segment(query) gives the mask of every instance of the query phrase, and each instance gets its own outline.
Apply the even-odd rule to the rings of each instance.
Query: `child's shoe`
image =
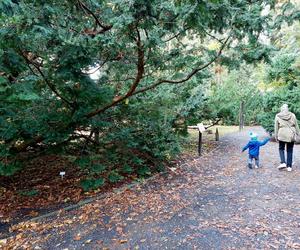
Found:
[[[251,169],[253,169],[252,164],[248,164],[248,168]]]
[[[277,166],[278,170],[280,170],[287,167],[286,163],[281,163],[278,167]]]
[[[260,167],[256,165],[255,164],[255,169],[258,169]]]

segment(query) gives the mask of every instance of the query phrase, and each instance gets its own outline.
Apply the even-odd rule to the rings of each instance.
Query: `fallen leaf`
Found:
[[[39,215],[40,214],[36,211],[31,211],[29,214],[30,216],[35,217]]]
[[[79,234],[77,235],[73,238],[75,241],[77,241],[81,240],[81,236]]]
[[[123,228],[121,227],[117,227],[116,230],[119,234],[123,234]]]
[[[1,239],[0,241],[0,245],[3,245],[7,243],[7,239]]]
[[[300,249],[300,243],[293,243],[291,247],[294,249]]]

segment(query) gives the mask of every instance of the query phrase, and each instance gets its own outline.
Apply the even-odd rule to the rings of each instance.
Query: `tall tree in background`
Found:
[[[300,82],[300,62],[299,58],[300,52],[300,34],[299,30],[300,26],[299,21],[290,26],[284,26],[281,31],[276,34],[273,39],[275,44],[278,49],[271,54],[271,62],[267,65],[263,65],[262,70],[263,73],[261,77],[265,91],[263,99],[263,111],[259,116],[259,120],[266,130],[270,132],[274,132],[274,120],[275,114],[279,112],[281,105],[285,103],[289,105],[290,110],[294,112],[299,119],[300,115],[300,90],[299,86]]]

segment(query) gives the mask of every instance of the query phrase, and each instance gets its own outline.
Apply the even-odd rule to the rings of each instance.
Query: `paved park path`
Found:
[[[251,170],[246,167],[246,153],[241,154],[241,147],[247,142],[249,129],[243,132],[231,134],[223,137],[218,147],[209,154],[199,158],[193,159],[185,163],[173,173],[167,176],[161,176],[133,189],[110,195],[73,211],[66,212],[54,217],[21,225],[15,228],[16,235],[7,241],[7,245],[23,248],[44,249],[300,249],[300,146],[295,146],[295,167],[292,172],[278,171],[276,167],[278,163],[277,143],[271,142],[261,149],[261,162],[262,168]],[[266,135],[261,128],[252,128],[263,139]]]

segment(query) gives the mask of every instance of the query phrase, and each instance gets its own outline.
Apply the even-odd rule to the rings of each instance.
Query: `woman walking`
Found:
[[[281,112],[276,115],[275,120],[275,137],[276,141],[279,141],[279,152],[281,164],[278,167],[279,171],[281,169],[287,168],[287,171],[292,171],[293,153],[294,143],[296,139],[297,134],[299,134],[299,128],[295,114],[289,111],[287,103],[281,106]],[[287,152],[287,156],[285,159],[285,147]]]

